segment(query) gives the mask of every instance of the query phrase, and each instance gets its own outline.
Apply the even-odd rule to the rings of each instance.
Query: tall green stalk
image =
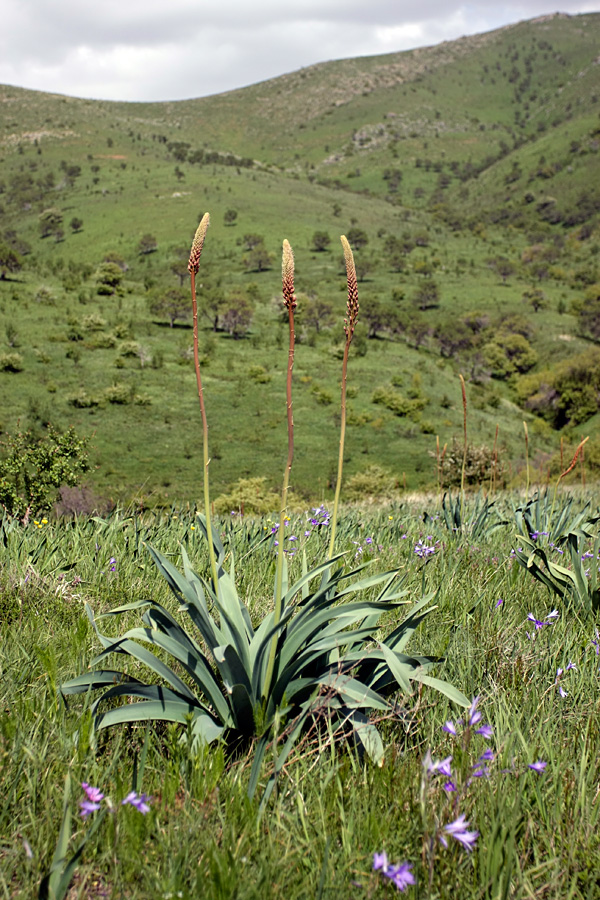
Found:
[[[203,436],[203,459],[204,463],[203,480],[205,516],[210,564],[214,589],[218,597],[218,573],[213,542],[210,510],[209,477],[208,427],[203,395],[203,391],[199,360],[198,333],[198,315],[195,284],[195,277],[199,268],[199,263],[208,226],[210,222],[209,214],[205,213],[196,231],[192,245],[188,266],[191,279],[191,287],[193,318],[193,347],[198,396],[202,420]]]
[[[284,239],[282,255],[282,288],[284,305],[288,312],[289,330],[289,342],[286,393],[287,425],[288,429],[288,452],[283,481],[278,531],[278,549],[274,601],[274,626],[278,624],[281,618],[282,606],[284,558],[285,524],[289,479],[293,461],[294,447],[292,393],[292,377],[295,347],[294,313],[297,303],[294,291],[294,259],[292,250],[288,241]],[[278,638],[277,633],[272,638],[263,692],[263,700],[267,699],[273,674]]]
[[[339,502],[341,489],[346,422],[347,365],[350,346],[358,318],[359,307],[357,281],[355,266],[352,251],[346,237],[342,234],[341,239],[346,267],[348,291],[347,310],[347,316],[344,321],[344,330],[346,337],[343,359],[342,372],[341,401],[341,422],[336,485],[333,510],[330,529],[330,540],[328,558],[332,558],[334,552]]]
[[[461,527],[462,529],[465,513],[465,485],[468,443],[467,442],[467,402],[465,381],[463,375],[459,374],[461,386],[463,409],[463,438],[464,442],[462,470],[461,475]]]
[[[530,475],[529,452],[529,444],[528,429],[526,421],[523,421],[524,432],[525,436],[525,446],[526,468],[526,486],[525,503],[527,503],[528,499],[530,483]]]

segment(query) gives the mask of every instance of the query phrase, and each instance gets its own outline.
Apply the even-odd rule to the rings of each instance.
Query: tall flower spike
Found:
[[[351,341],[358,318],[359,306],[357,280],[353,254],[346,236],[342,234],[341,241],[343,249],[347,275],[348,293],[347,309],[348,313],[347,317],[344,321],[344,329],[347,339]]]
[[[293,251],[287,239],[283,241],[282,262],[282,286],[285,308],[295,310],[297,302],[294,292],[294,260]]]
[[[199,268],[199,263],[207,230],[210,223],[209,213],[205,213],[201,220],[194,237],[191,249],[188,265],[188,271],[197,275]]]

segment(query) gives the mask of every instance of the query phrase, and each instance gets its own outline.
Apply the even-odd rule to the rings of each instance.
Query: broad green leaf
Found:
[[[194,701],[194,695],[186,684],[174,673],[172,669],[154,655],[151,651],[132,640],[122,638],[117,640],[100,653],[96,658],[91,661],[90,665],[94,666],[100,663],[112,653],[121,653],[129,655],[143,663],[161,677],[176,690]]]
[[[462,692],[452,685],[444,681],[424,674],[416,671],[412,677],[416,680],[434,688],[454,702],[463,707],[469,707],[471,702]]]
[[[348,716],[348,720],[353,724],[353,731],[356,741],[363,747],[365,752],[372,762],[379,767],[383,766],[384,760],[384,749],[382,740],[378,730],[369,720],[364,714],[357,710],[352,710]]]

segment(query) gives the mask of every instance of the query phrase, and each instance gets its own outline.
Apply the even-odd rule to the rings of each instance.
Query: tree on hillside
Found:
[[[224,214],[224,224],[227,226],[231,226],[235,225],[238,215],[237,210],[233,209],[227,209]]]
[[[185,281],[189,278],[188,261],[187,259],[180,259],[173,262],[170,266],[170,271],[178,278],[180,287],[182,287]]]
[[[44,238],[56,232],[61,226],[63,219],[63,213],[58,209],[53,207],[45,210],[38,216],[41,237]]]
[[[360,303],[360,319],[367,325],[367,337],[372,339],[377,338],[380,331],[387,327],[388,319],[388,312],[380,300],[376,297],[367,297]]]
[[[260,272],[271,268],[273,261],[273,257],[267,250],[262,240],[259,243],[255,244],[251,250],[243,256],[243,263],[247,271],[255,271]]]
[[[333,307],[331,303],[318,297],[313,296],[311,297],[303,297],[299,309],[301,306],[301,320],[307,327],[312,328],[318,333],[324,328],[330,328],[334,323]]]
[[[439,285],[433,279],[429,279],[421,284],[416,290],[413,295],[413,301],[416,307],[422,311],[428,309],[438,307],[440,303],[440,292]]]
[[[502,256],[497,256],[488,260],[488,266],[501,277],[503,284],[506,284],[508,278],[514,274],[516,270],[515,264],[507,258]]]
[[[3,447],[3,458],[0,462],[0,505],[12,516],[18,516],[26,525],[31,515],[49,510],[58,497],[58,491],[61,485],[77,486],[83,472],[89,468],[87,449],[87,439],[79,437],[72,427],[61,435],[50,426],[44,440],[37,440],[31,432],[20,433],[5,439]]]
[[[187,292],[177,289],[171,289],[156,296],[150,300],[149,307],[151,313],[159,317],[168,319],[172,329],[176,320],[188,320],[191,315],[191,306],[189,297]]]
[[[331,243],[331,239],[328,233],[324,231],[315,231],[312,237],[312,244],[314,251],[320,252],[325,251],[330,244]]]
[[[538,288],[533,288],[535,289],[526,290],[522,296],[523,301],[530,304],[536,313],[541,309],[546,309],[549,304],[544,291]]]
[[[600,342],[600,283],[592,285],[586,289],[583,301],[577,303],[578,320],[581,333],[589,337],[595,342]]]
[[[157,250],[157,239],[152,235],[148,233],[142,236],[138,245],[138,253],[141,255],[147,255],[152,253]]]
[[[352,227],[346,232],[346,237],[350,245],[353,250],[359,250],[363,248],[367,245],[369,240],[368,236],[364,230],[357,227]]]
[[[103,263],[98,267],[95,277],[97,284],[97,293],[101,295],[111,295],[119,291],[123,277],[123,273],[120,267],[116,263],[109,262]]]
[[[18,253],[5,243],[0,243],[0,280],[5,280],[7,276],[7,273],[14,274],[22,269],[22,259]]]
[[[264,237],[260,235],[253,233],[245,234],[242,240],[242,245],[247,251],[251,251],[255,247],[259,245],[264,244]]]
[[[251,327],[253,315],[253,308],[251,303],[244,291],[238,290],[230,293],[222,304],[220,312],[222,326],[228,334],[236,340],[244,337]]]
[[[83,220],[77,217],[73,217],[70,222],[70,227],[75,234],[81,231],[83,227]]]

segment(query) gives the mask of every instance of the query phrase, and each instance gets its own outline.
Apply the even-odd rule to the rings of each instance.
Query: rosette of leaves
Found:
[[[542,583],[559,598],[569,600],[588,611],[600,610],[600,589],[598,563],[600,548],[600,537],[597,526],[600,521],[600,515],[589,515],[589,503],[568,522],[573,499],[569,497],[556,514],[546,495],[536,497],[523,507],[515,510],[515,517],[523,532],[517,536],[519,546],[513,549],[514,556],[518,563],[536,579]],[[562,551],[562,558],[570,562],[570,567],[557,563],[552,557],[557,548]],[[586,545],[592,548],[585,553]]]
[[[182,546],[183,573],[153,547],[147,548],[179,604],[179,617],[152,599],[114,608],[107,616],[117,616],[144,609],[141,624],[116,639],[102,635],[89,605],[86,610],[104,650],[91,663],[94,669],[62,685],[64,696],[102,690],[92,707],[96,728],[156,720],[182,723],[193,744],[222,740],[235,747],[255,744],[248,794],[254,796],[266,750],[271,746],[276,757],[264,798],[269,795],[278,774],[303,730],[326,712],[331,727],[350,736],[375,763],[382,764],[384,751],[380,733],[368,717],[373,711],[382,717],[393,712],[391,696],[399,690],[411,694],[411,682],[419,682],[437,689],[460,705],[468,706],[469,700],[452,685],[428,674],[439,658],[406,654],[406,646],[415,629],[432,610],[430,595],[421,599],[384,639],[380,626],[381,617],[407,604],[397,571],[363,577],[360,568],[345,572],[340,554],[307,571],[305,563],[301,577],[290,587],[284,572],[282,615],[276,624],[273,610],[254,624],[248,606],[237,593],[234,570],[225,571],[225,550],[218,536],[212,531],[218,574],[218,585],[196,574]],[[117,656],[146,667],[154,677],[147,682],[123,669],[103,668],[109,658]],[[272,637],[277,638],[273,675],[267,674]],[[199,524],[207,535],[204,517],[198,516]],[[114,703],[126,697],[128,702],[120,706]]]

